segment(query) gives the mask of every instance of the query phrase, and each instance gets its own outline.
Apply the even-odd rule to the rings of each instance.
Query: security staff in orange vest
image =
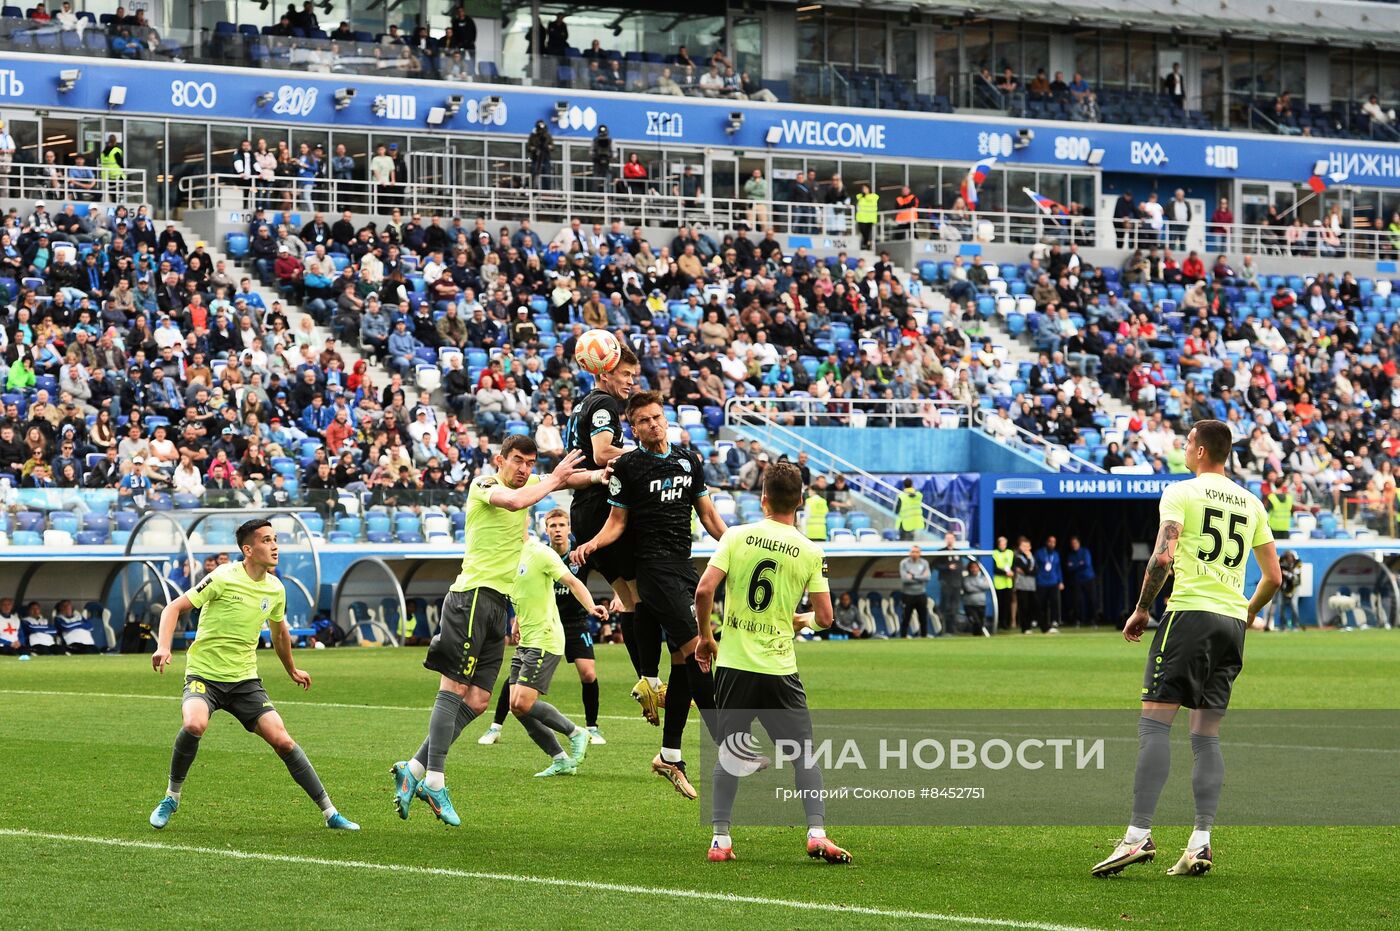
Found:
[[[895,199],[897,210],[895,220],[901,231],[902,238],[913,238],[913,228],[918,218],[919,199],[907,185],[902,187],[900,194]]]

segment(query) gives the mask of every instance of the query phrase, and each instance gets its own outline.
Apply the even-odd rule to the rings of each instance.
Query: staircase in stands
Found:
[[[290,332],[294,334],[299,331],[302,316],[309,316],[304,310],[284,299],[275,288],[263,285],[259,280],[250,263],[246,265],[241,264],[226,253],[221,242],[196,230],[181,222],[175,220],[177,228],[191,247],[195,241],[204,241],[206,251],[215,263],[221,260],[225,261],[231,275],[236,280],[245,275],[251,278],[254,290],[260,296],[267,307],[271,308],[273,301],[282,301]],[[376,387],[381,388],[389,383],[389,372],[372,357],[361,353],[356,344],[338,340],[337,350],[344,361],[347,374],[353,370],[356,363],[362,359],[367,363],[366,373]],[[329,329],[316,323],[313,318],[312,331],[315,345],[324,345],[324,340],[333,336]]]

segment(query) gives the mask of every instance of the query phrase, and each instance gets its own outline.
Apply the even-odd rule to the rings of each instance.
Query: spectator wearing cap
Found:
[[[118,500],[139,510],[145,510],[149,502],[149,496],[153,490],[153,483],[146,473],[145,457],[138,455],[132,459],[130,471],[122,478],[118,486]]]
[[[387,364],[391,371],[405,376],[413,371],[416,360],[416,353],[421,345],[407,327],[408,321],[399,317],[388,337],[387,344]]]
[[[739,487],[750,492],[759,488],[762,483],[763,476],[770,462],[770,456],[765,452],[760,452],[752,459],[744,464],[739,470],[738,481]]]
[[[277,239],[273,238],[271,228],[265,223],[258,226],[249,244],[249,249],[257,275],[264,284],[274,280],[274,265],[278,259],[279,251]]]

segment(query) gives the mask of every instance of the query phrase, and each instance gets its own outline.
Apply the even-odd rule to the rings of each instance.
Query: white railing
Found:
[[[964,402],[925,398],[911,399],[863,398],[819,398],[791,395],[783,398],[730,397],[725,403],[726,422],[756,423],[770,421],[789,426],[851,426],[855,428],[886,426],[909,426],[954,428],[974,426],[974,407]]]
[[[1198,227],[1194,235],[1185,230],[1174,231],[1168,223],[1156,228],[1139,218],[1048,215],[1042,212],[971,212],[919,207],[912,222],[901,210],[880,213],[876,238],[882,243],[910,239],[978,242],[1027,245],[1048,241],[1127,251],[1170,248],[1179,262],[1194,248],[1201,254],[1209,272],[1214,256],[1224,254],[1237,272],[1243,255],[1253,255],[1336,260],[1400,259],[1400,233],[1369,227],[1331,228],[1308,221],[1295,224],[1291,213],[1281,225],[1235,224],[1220,227],[1204,219],[1204,241]]]
[[[0,167],[0,199],[8,198],[28,201],[43,200],[61,203],[69,201],[133,206],[150,201],[146,189],[146,172],[142,169],[124,169],[117,171],[105,171],[99,166],[71,166],[56,164],[12,163],[5,169]],[[54,204],[49,204],[50,213],[58,213]]]
[[[1103,220],[1093,216],[1051,216],[1037,212],[1032,213],[953,210],[921,206],[911,214],[906,211],[894,210],[882,212],[877,222],[876,238],[881,243],[909,239],[929,240],[1029,244],[1049,239],[1086,246],[1099,245],[1099,224]]]
[[[270,210],[302,212],[346,210],[383,215],[400,206],[405,213],[438,214],[448,217],[495,217],[528,218],[533,223],[563,223],[576,216],[590,223],[619,218],[629,225],[672,227],[685,223],[728,232],[744,222],[752,228],[771,228],[777,233],[813,231],[814,223],[836,235],[846,235],[851,228],[851,208],[816,207],[780,202],[689,198],[674,194],[642,194],[572,190],[540,190],[517,187],[472,187],[434,180],[412,181],[406,184],[379,186],[360,180],[278,178],[266,183],[231,173],[189,176],[179,181],[180,200],[186,207],[246,210],[262,205]]]
[[[987,434],[999,443],[1018,450],[1036,453],[1043,459],[1047,466],[1058,471],[1078,473],[1104,473],[1103,469],[1096,464],[1075,454],[1065,447],[1047,440],[1006,419],[1014,433],[1008,436],[988,430],[985,422],[988,412],[979,409],[975,415],[978,429]]]
[[[863,494],[880,508],[893,514],[897,513],[900,489],[835,453],[813,442],[779,421],[787,416],[777,413],[777,407],[810,400],[817,404],[824,403],[813,399],[775,399],[776,407],[765,410],[749,410],[740,399],[731,398],[725,404],[725,422],[728,427],[743,430],[759,439],[762,444],[795,460],[799,453],[807,452],[814,471],[843,473],[850,478],[857,478]],[[937,532],[953,532],[958,539],[967,539],[967,525],[962,520],[923,503],[924,526]],[[970,416],[965,405],[948,405],[944,405],[956,417]],[[863,403],[888,406],[891,402],[883,399]],[[805,425],[822,425],[818,423],[801,422]]]

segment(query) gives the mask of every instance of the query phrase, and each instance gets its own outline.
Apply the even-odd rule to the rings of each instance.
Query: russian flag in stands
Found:
[[[996,157],[983,159],[972,165],[962,183],[960,190],[960,194],[969,209],[976,209],[978,202],[978,187],[986,181],[991,169],[996,162]]]
[[[1040,210],[1049,215],[1063,216],[1068,215],[1068,211],[1064,206],[1048,197],[1028,188],[1022,188],[1023,192],[1035,203]]]

